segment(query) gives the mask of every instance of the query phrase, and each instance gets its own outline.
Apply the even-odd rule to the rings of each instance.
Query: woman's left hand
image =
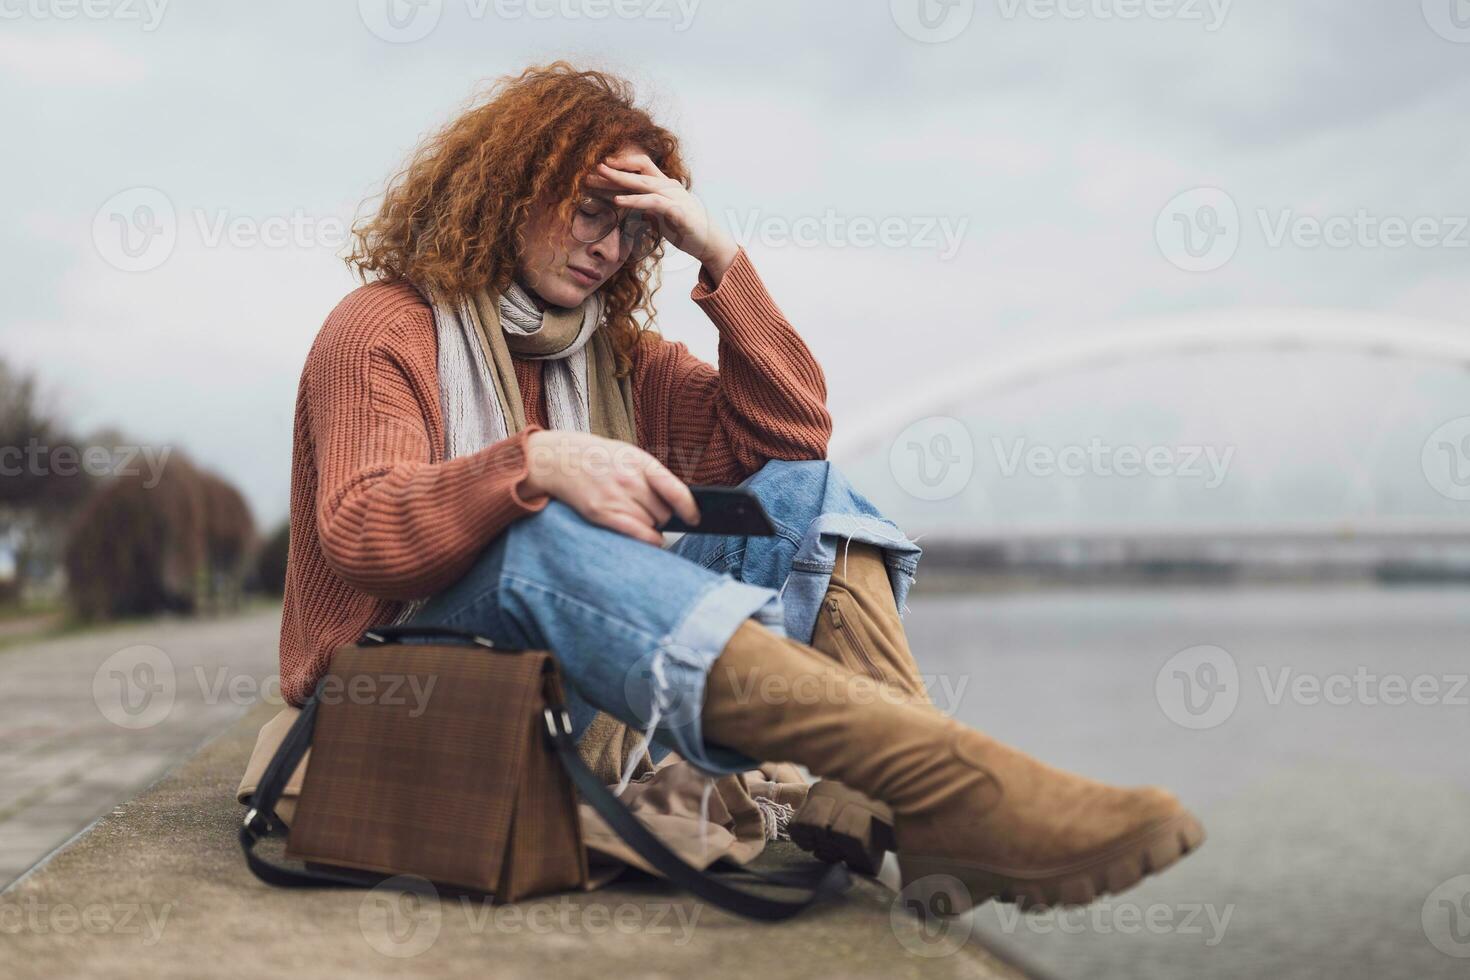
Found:
[[[717,282],[735,258],[739,247],[730,235],[711,221],[702,203],[679,181],[666,176],[643,151],[616,153],[605,158],[588,178],[589,185],[604,190],[620,191],[611,198],[613,206],[641,210],[656,218],[662,236],[677,248],[695,258],[708,268]]]

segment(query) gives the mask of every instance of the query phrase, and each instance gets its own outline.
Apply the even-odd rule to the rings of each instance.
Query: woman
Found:
[[[795,762],[821,777],[791,829],[799,843],[871,871],[885,848],[895,848],[906,879],[942,874],[962,880],[971,896],[1083,903],[1169,865],[1203,838],[1198,822],[1167,792],[1107,786],[1050,768],[946,717],[929,704],[898,619],[920,552],[824,459],[830,426],[822,371],[765,290],[744,249],[703,216],[675,137],[635,106],[626,82],[560,62],[508,79],[428,141],[389,187],[377,214],[359,227],[352,262],[369,283],[346,297],[329,316],[305,364],[296,413],[290,554],[281,643],[283,693],[297,706],[308,697],[334,650],[376,624],[399,622],[467,628],[508,646],[553,649],[571,685],[581,752],[610,778],[648,764],[625,735],[630,725],[711,776],[751,770],[764,758]],[[650,276],[668,246],[701,264],[691,297],[720,333],[718,371],[634,320],[652,312]],[[659,529],[672,515],[699,520],[687,483],[743,484],[760,497],[780,533],[750,539],[691,534],[664,550]]]

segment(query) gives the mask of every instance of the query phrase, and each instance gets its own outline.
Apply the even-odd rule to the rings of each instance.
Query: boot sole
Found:
[[[795,844],[825,862],[846,864],[851,870],[870,876],[876,875],[881,868],[885,854],[895,849],[893,827],[855,799],[854,794],[842,787],[833,787],[829,784],[825,791],[835,802],[836,810],[824,823],[804,823],[795,818],[788,827],[788,833]]]
[[[1206,837],[1202,824],[1187,811],[1091,857],[1062,868],[1034,871],[991,868],[940,857],[898,855],[905,895],[917,900],[926,913],[939,916],[957,915],[993,899],[1027,909],[1088,905],[1101,896],[1120,894],[1146,878],[1167,868],[1201,846]]]

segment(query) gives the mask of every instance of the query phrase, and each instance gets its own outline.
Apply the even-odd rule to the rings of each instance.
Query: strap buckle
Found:
[[[572,724],[568,713],[564,708],[558,713],[552,707],[548,706],[543,709],[543,716],[548,732],[554,741],[560,736],[571,738],[573,732]],[[561,725],[558,729],[558,720]]]
[[[269,821],[259,813],[257,808],[251,807],[245,815],[243,821],[243,828],[254,836],[262,836],[268,833],[271,829]],[[257,820],[262,826],[256,827]]]

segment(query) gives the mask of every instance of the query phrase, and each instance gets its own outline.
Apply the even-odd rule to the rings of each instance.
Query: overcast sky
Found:
[[[1118,321],[1277,307],[1353,311],[1470,324],[1470,125],[1470,4],[1457,0],[962,0],[951,7],[912,0],[470,0],[279,2],[0,0],[4,223],[0,227],[0,356],[40,372],[60,410],[80,428],[114,424],[145,443],[176,445],[239,483],[264,524],[285,516],[293,401],[303,356],[327,312],[354,285],[339,257],[343,226],[420,139],[493,78],[557,56],[630,75],[657,117],[683,137],[699,197],[744,242],[769,289],[823,362],[840,434],[941,374],[1112,329]],[[1414,464],[1430,428],[1470,411],[1470,384],[1443,367],[1305,358],[1273,361],[1272,371],[1225,359],[1052,380],[995,406],[1011,441],[1036,414],[1055,439],[1178,440],[1222,426],[1180,420],[1207,379],[1231,381],[1199,410],[1215,421],[1237,408],[1261,423],[1238,440],[1238,466],[1343,473],[1388,458],[1381,482],[1426,487]],[[686,261],[669,270],[659,306],[662,330],[712,360],[715,332],[687,297],[695,272]],[[1351,433],[1407,398],[1409,417],[1390,452],[1324,444],[1321,432]],[[1315,492],[1301,488],[1243,505],[1265,516],[1295,492],[1294,514]],[[1305,371],[1312,376],[1314,429],[1295,428]],[[1384,508],[1404,495],[1374,491],[1348,507]],[[1430,492],[1422,506],[1466,507]],[[1328,222],[1331,245],[1313,236],[1313,222]],[[1064,505],[1087,515],[1087,495]]]

